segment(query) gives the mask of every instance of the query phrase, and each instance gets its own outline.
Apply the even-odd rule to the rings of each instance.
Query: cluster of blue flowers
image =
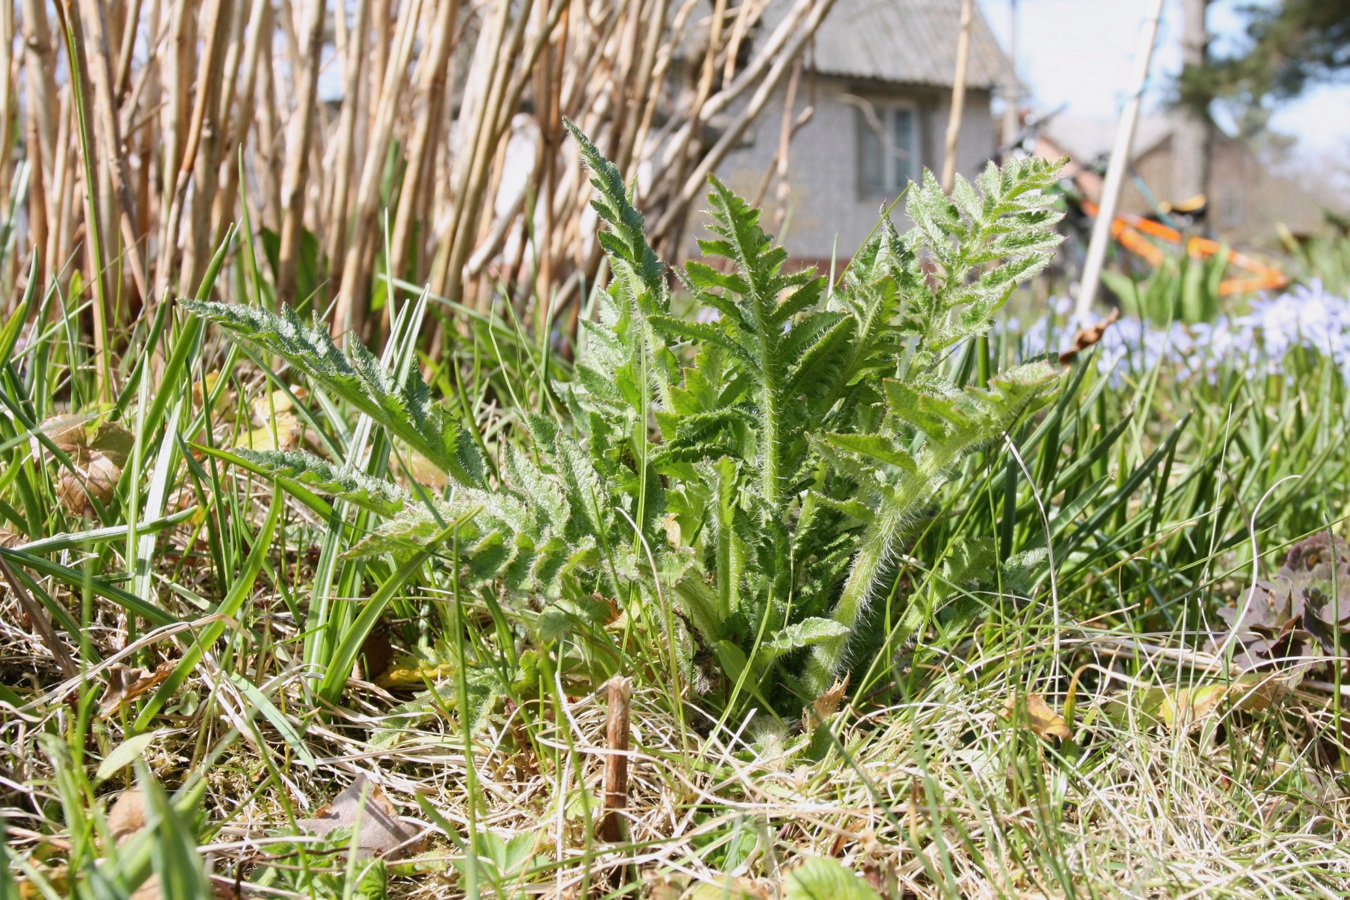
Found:
[[[1251,376],[1284,373],[1284,360],[1296,347],[1314,350],[1335,363],[1346,382],[1350,384],[1350,298],[1329,295],[1317,281],[1273,297],[1260,297],[1251,301],[1245,315],[1221,316],[1214,322],[1185,325],[1175,322],[1165,326],[1124,316],[1107,329],[1096,350],[1100,370],[1120,379],[1126,372],[1145,373],[1161,362],[1179,377],[1205,377],[1212,380],[1223,365],[1241,364]],[[1000,329],[1017,337],[1023,359],[1069,347],[1077,330],[1098,320],[1095,315],[1085,319],[1072,315],[1073,302],[1067,298],[1052,299],[1052,313],[1036,321],[1022,331],[1016,318],[1008,320]]]

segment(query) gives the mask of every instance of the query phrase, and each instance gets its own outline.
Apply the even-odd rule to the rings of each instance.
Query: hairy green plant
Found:
[[[850,648],[870,626],[869,604],[894,586],[894,560],[910,527],[969,453],[999,438],[1055,394],[1061,371],[1043,360],[1004,371],[984,384],[969,385],[949,361],[953,345],[984,332],[1017,285],[1044,267],[1059,239],[1050,197],[1056,166],[1032,159],[988,168],[974,185],[960,178],[950,199],[929,174],[908,201],[915,228],[902,238],[887,220],[857,254],[838,286],[809,271],[787,271],[787,255],[759,227],[759,214],[713,177],[711,237],[699,243],[709,260],[686,265],[682,284],[707,314],[692,322],[674,315],[665,267],[650,247],[619,172],[575,129],[571,130],[589,166],[612,278],[597,300],[570,380],[551,382],[562,412],[557,418],[516,410],[522,442],[505,441],[501,475],[489,477],[467,432],[436,404],[412,367],[397,379],[352,338],[339,350],[322,325],[256,308],[189,302],[191,310],[223,325],[238,339],[279,355],[448,473],[455,483],[445,497],[406,493],[351,468],[301,454],[235,452],[235,461],[272,474],[292,490],[333,494],[387,520],[348,555],[399,555],[434,540],[454,540],[462,586],[547,600],[538,628],[545,639],[594,612],[593,592],[617,601],[631,626],[666,638],[670,665],[684,672],[714,659],[722,677],[704,683],[728,705],[749,694],[766,709],[789,714],[821,693],[848,667]],[[924,623],[916,605],[901,623],[912,632]]]

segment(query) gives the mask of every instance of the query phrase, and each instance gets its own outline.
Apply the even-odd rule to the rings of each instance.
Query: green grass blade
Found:
[[[146,731],[158,713],[174,695],[200,660],[206,648],[215,643],[226,629],[228,620],[234,618],[251,594],[265,557],[271,548],[272,539],[284,505],[279,489],[274,491],[271,508],[242,570],[219,605],[213,612],[218,618],[204,627],[185,651],[177,666],[142,709],[135,721],[132,732]]]

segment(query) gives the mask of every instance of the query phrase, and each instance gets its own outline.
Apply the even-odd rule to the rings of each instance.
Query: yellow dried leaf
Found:
[[[1303,669],[1277,674],[1248,673],[1230,681],[1194,684],[1183,687],[1154,687],[1126,694],[1111,701],[1104,710],[1108,716],[1117,721],[1126,721],[1133,711],[1156,720],[1170,730],[1192,730],[1210,717],[1234,710],[1245,712],[1258,712],[1276,705],[1302,679]]]
[[[1059,741],[1066,741],[1072,739],[1072,733],[1064,719],[1049,706],[1040,694],[1030,693],[1024,697],[1028,724],[1035,735],[1044,740],[1055,739]],[[1009,696],[1005,704],[1004,714],[1014,719],[1021,704],[1017,696]]]
[[[1224,685],[1203,685],[1198,687],[1167,690],[1159,703],[1158,716],[1169,728],[1188,727],[1198,723],[1216,710],[1228,695],[1229,687]]]
[[[1191,728],[1222,708],[1239,710],[1245,712],[1255,712],[1267,709],[1279,701],[1293,684],[1282,676],[1246,674],[1226,684],[1208,684],[1178,689],[1164,689],[1157,711],[1158,718],[1169,728]],[[1301,677],[1301,669],[1293,678]]]
[[[50,887],[65,896],[72,896],[69,871],[66,866],[62,865],[42,872],[42,877]],[[49,895],[34,881],[27,879],[23,879],[18,882],[18,894],[19,900],[45,900]]]
[[[724,876],[712,881],[695,883],[680,895],[681,900],[763,900],[770,895],[768,890],[743,877],[729,878]]]
[[[296,414],[291,397],[285,390],[277,389],[262,397],[253,400],[250,407],[252,422],[255,427],[243,435],[237,446],[259,451],[293,450],[299,447],[304,436],[305,427]],[[291,391],[298,398],[303,399],[308,393],[301,388],[296,388]]]
[[[447,486],[450,477],[422,454],[405,450],[396,454],[392,452],[390,458],[391,468],[397,481],[405,487],[410,488],[415,484],[438,491]]]
[[[673,548],[679,548],[681,545],[681,529],[678,518],[675,514],[667,514],[664,519],[663,524],[664,531],[668,544]]]
[[[278,388],[266,395],[254,399],[251,404],[252,413],[256,420],[264,422],[268,421],[274,413],[279,414],[293,411],[294,405],[291,398],[293,394],[297,399],[303,399],[309,395],[303,388],[295,387],[289,393],[283,389]]]
[[[201,381],[194,380],[192,387],[193,402],[195,407],[201,407],[205,405],[205,398],[215,391],[222,374],[217,369],[207,373]],[[212,408],[213,416],[218,419],[233,420],[235,413],[235,396],[233,391],[226,388],[216,398]]]
[[[245,434],[236,446],[257,451],[294,450],[299,446],[299,437],[297,426],[292,417],[285,417],[278,415],[274,429],[271,425],[252,429]]]
[[[417,660],[406,659],[389,667],[374,680],[377,685],[386,689],[395,688],[424,687],[427,682],[435,683],[454,674],[454,666],[447,664],[438,664]]]

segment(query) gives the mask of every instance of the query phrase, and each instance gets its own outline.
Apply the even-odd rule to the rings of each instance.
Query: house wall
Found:
[[[922,166],[940,172],[950,100],[949,90],[860,83],[818,78],[812,95],[805,81],[799,88],[794,116],[811,104],[814,108],[812,119],[795,134],[790,151],[790,191],[785,202],[779,202],[777,184],[771,185],[764,204],[763,226],[769,231],[777,231],[792,258],[826,263],[836,255],[841,261],[850,257],[877,225],[880,209],[897,198],[863,192],[859,158],[859,100],[911,103],[918,112]],[[742,148],[730,154],[716,172],[739,195],[754,198],[773,163],[782,130],[785,95],[781,91],[767,107]],[[997,148],[996,126],[990,111],[990,91],[974,90],[967,93],[958,153],[958,171],[968,176],[977,175]],[[707,219],[701,211],[695,213],[688,245],[692,253],[697,248],[693,238],[707,233],[698,225]],[[902,232],[909,227],[901,203],[892,219]]]

